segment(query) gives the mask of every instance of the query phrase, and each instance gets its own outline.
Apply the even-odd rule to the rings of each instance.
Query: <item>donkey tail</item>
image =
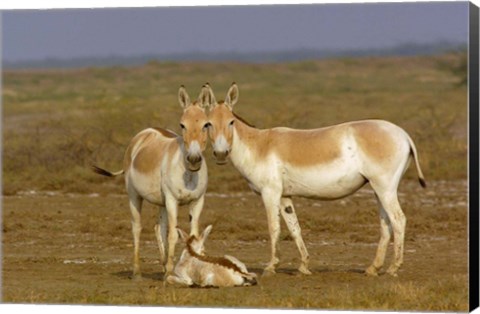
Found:
[[[113,177],[124,174],[124,170],[122,170],[115,172],[111,172],[104,169],[98,167],[94,165],[91,166],[91,167],[94,172],[96,173],[104,176]]]
[[[414,159],[417,171],[418,178],[421,186],[424,188],[426,188],[426,182],[418,160],[418,154],[415,145],[413,141],[407,133],[407,137],[410,145],[410,153]]]

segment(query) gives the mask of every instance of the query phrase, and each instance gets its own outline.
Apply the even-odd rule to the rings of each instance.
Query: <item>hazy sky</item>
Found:
[[[256,6],[202,7],[105,9],[2,11],[2,57],[8,61],[36,60],[48,57],[64,58],[113,55],[132,56],[194,51],[211,52],[240,52],[289,50],[299,48],[332,49],[357,49],[389,47],[405,43],[432,43],[444,40],[457,43],[466,43],[468,38],[468,2],[429,2],[431,3],[335,4]]]

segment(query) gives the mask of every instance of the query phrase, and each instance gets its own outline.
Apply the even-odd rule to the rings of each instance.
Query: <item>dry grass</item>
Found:
[[[57,190],[86,193],[99,190],[105,193],[123,191],[123,179],[107,180],[90,172],[88,166],[93,163],[112,169],[120,169],[125,148],[135,133],[149,126],[161,126],[177,130],[181,110],[177,103],[176,95],[180,84],[185,84],[192,98],[197,96],[203,83],[209,80],[219,100],[223,98],[230,83],[236,80],[240,89],[240,100],[235,111],[257,127],[264,128],[282,125],[297,128],[314,128],[352,120],[371,118],[387,119],[406,129],[414,139],[418,148],[422,167],[428,179],[464,178],[467,170],[467,94],[465,86],[458,84],[463,55],[455,54],[439,56],[394,58],[368,58],[309,61],[280,64],[198,63],[170,63],[152,62],[144,66],[129,68],[118,67],[69,70],[5,71],[3,82],[3,154],[4,194],[13,194],[22,190]],[[249,189],[234,167],[218,167],[207,157],[210,177],[209,191],[223,192]],[[407,177],[415,177],[414,171],[409,171]],[[209,148],[206,153],[209,158],[212,152]]]
[[[172,63],[152,62],[144,66],[33,71],[11,71],[3,73],[3,193],[11,196],[3,197],[2,264],[3,301],[19,303],[121,304],[189,306],[443,311],[464,311],[468,310],[467,267],[467,89],[461,84],[463,54],[426,57],[337,59],[276,64],[202,63]],[[178,87],[184,83],[193,99],[207,80],[212,86],[219,100],[234,80],[240,87],[240,100],[235,111],[260,129],[282,125],[299,128],[314,128],[356,119],[379,118],[390,120],[407,130],[416,143],[429,188],[423,191],[419,186],[412,166],[399,188],[399,198],[407,218],[405,264],[398,279],[385,276],[370,279],[360,273],[372,260],[379,235],[378,215],[373,194],[367,188],[346,199],[330,202],[295,199],[295,207],[311,258],[312,277],[297,276],[295,270],[299,262],[299,255],[283,224],[280,243],[281,261],[279,275],[262,279],[258,287],[232,289],[182,289],[163,286],[153,228],[158,209],[148,204],[144,208],[141,254],[145,280],[139,283],[130,281],[132,248],[129,213],[122,178],[110,179],[93,174],[88,167],[93,163],[115,171],[121,167],[125,147],[134,134],[148,126],[161,126],[176,130],[181,111],[176,99]],[[230,164],[222,167],[214,165],[208,148],[209,185],[206,204],[201,219],[202,226],[215,225],[206,249],[215,254],[230,254],[238,257],[259,274],[269,259],[269,241],[265,211],[260,198],[249,192],[246,182]],[[188,230],[188,211],[181,207],[178,226]],[[24,193],[30,191],[62,191],[58,194]]]
[[[311,276],[300,276],[295,272],[300,262],[296,247],[283,224],[279,248],[280,258],[279,273],[272,277],[260,277],[260,286],[229,289],[188,289],[164,286],[158,262],[158,250],[153,229],[158,209],[146,203],[142,214],[143,224],[140,252],[144,281],[131,282],[132,239],[127,197],[115,195],[94,197],[80,194],[66,195],[6,196],[3,205],[3,260],[2,267],[3,301],[17,303],[117,304],[176,306],[339,309],[407,311],[466,311],[468,307],[467,222],[466,181],[431,181],[428,191],[420,188],[415,180],[405,180],[401,185],[401,203],[408,219],[405,249],[405,262],[397,279],[382,275],[376,278],[367,277],[361,273],[373,259],[379,235],[378,215],[373,197],[367,189],[341,201],[323,202],[295,198],[295,204],[305,242],[310,254]],[[202,228],[213,223],[213,230],[206,245],[207,252],[212,255],[228,254],[240,258],[250,270],[260,274],[268,261],[270,248],[265,213],[259,197],[251,193],[235,193],[229,196],[209,194],[201,219]],[[181,207],[179,213],[179,227],[188,230],[188,208]],[[387,266],[393,252],[391,247],[387,256]],[[177,248],[177,258],[182,248],[180,244]]]

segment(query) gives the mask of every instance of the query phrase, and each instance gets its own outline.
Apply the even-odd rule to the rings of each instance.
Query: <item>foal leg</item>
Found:
[[[166,235],[168,224],[168,219],[167,214],[166,207],[161,206],[159,209],[158,221],[154,228],[158,246],[160,254],[160,261],[162,269],[163,272],[166,261],[165,246],[167,238],[166,240]]]
[[[263,190],[262,193],[262,199],[264,203],[266,210],[268,222],[268,226],[271,242],[271,259],[268,265],[264,270],[264,274],[275,273],[275,268],[279,261],[276,251],[277,251],[277,244],[280,233],[280,219],[279,215],[280,203],[281,194],[275,192],[270,190]]]
[[[281,198],[281,208],[280,212],[295,242],[300,253],[302,262],[299,268],[299,271],[304,274],[309,275],[312,273],[308,270],[309,256],[301,234],[301,230],[295,211],[291,198]]]
[[[380,222],[380,238],[375,258],[372,264],[366,270],[366,275],[377,276],[378,274],[378,270],[383,266],[386,254],[391,237],[392,229],[388,216],[386,212],[376,194],[375,194],[378,204],[379,208]]]
[[[143,199],[139,196],[132,193],[129,197],[129,204],[132,217],[132,231],[134,239],[134,247],[133,270],[133,279],[137,280],[141,278],[140,266],[139,257],[139,252],[140,234],[142,229],[141,222],[141,211]]]
[[[176,275],[168,275],[170,276],[166,277],[166,282],[170,284],[177,284],[183,286],[189,286],[193,285],[193,281],[188,277],[180,277]]]

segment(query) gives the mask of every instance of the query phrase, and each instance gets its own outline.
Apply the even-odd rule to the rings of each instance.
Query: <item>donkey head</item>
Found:
[[[190,171],[196,171],[200,170],[203,158],[201,153],[206,149],[207,131],[210,124],[205,113],[205,108],[209,105],[208,98],[210,94],[207,88],[203,87],[198,98],[195,102],[191,103],[190,99],[184,86],[181,86],[178,93],[178,98],[180,105],[183,109],[183,114],[180,121],[180,125],[182,130],[182,134],[185,147],[185,161],[187,166]]]
[[[192,256],[193,255],[203,255],[204,253],[204,243],[206,239],[210,233],[212,229],[212,225],[207,226],[205,229],[199,237],[194,236],[196,235],[191,235],[189,236],[186,232],[179,228],[177,228],[179,235],[182,240],[182,241],[186,243],[186,248]]]
[[[237,103],[239,94],[238,88],[236,84],[233,82],[227,93],[225,100],[217,103],[210,87],[206,85],[209,91],[212,104],[208,117],[209,122],[211,126],[209,129],[209,134],[213,147],[213,154],[217,164],[221,165],[227,163],[226,157],[227,158],[231,150],[233,139],[233,126],[235,121],[235,117],[232,111],[235,104]]]

